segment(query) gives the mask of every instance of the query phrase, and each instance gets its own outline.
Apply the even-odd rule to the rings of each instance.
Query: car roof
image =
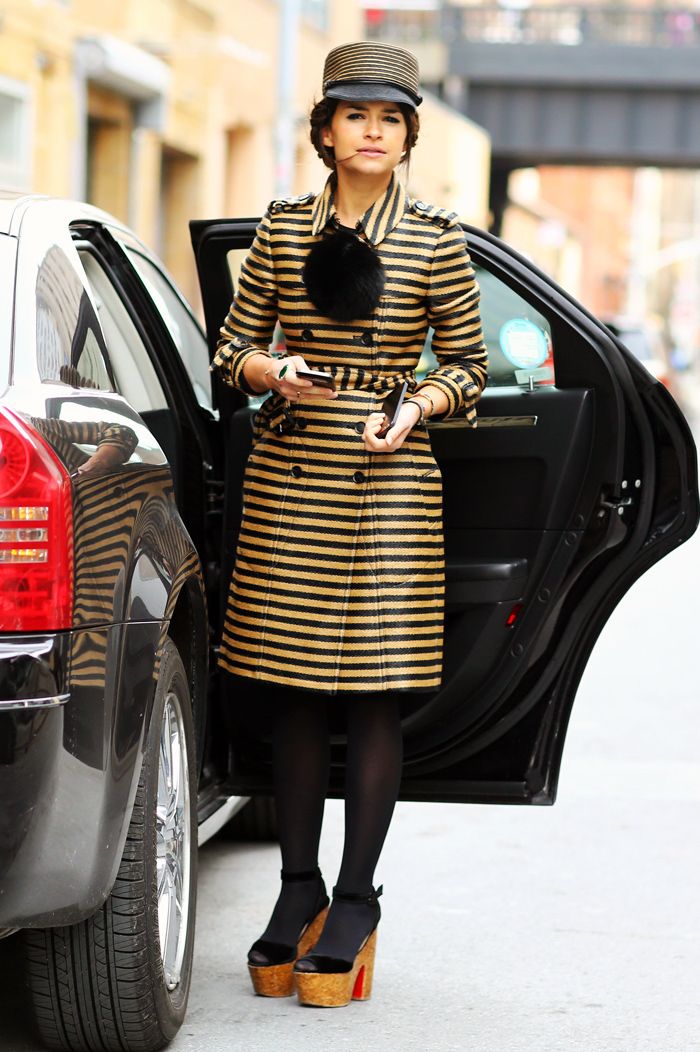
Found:
[[[0,190],[0,233],[5,234],[10,232],[12,225],[12,221],[18,206],[20,207],[34,195],[24,193],[5,190]]]
[[[112,215],[90,204],[72,199],[55,196],[11,191],[0,189],[0,234],[18,235],[23,214],[35,204],[45,208],[47,204],[55,203],[64,215],[69,212],[71,221],[83,219],[98,222],[110,228],[124,231],[143,248],[146,253],[150,254],[148,249],[131,229]]]

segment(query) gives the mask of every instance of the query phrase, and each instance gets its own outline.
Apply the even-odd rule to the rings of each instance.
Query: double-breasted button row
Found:
[[[363,484],[366,480],[366,475],[360,470],[354,472],[352,477],[354,482],[357,484]],[[299,465],[293,465],[291,468],[291,475],[295,478],[300,478],[303,474],[303,468]]]
[[[364,332],[354,334],[352,337],[352,341],[361,343],[364,347],[369,347],[373,346],[375,341],[374,334],[370,331],[362,331]],[[300,334],[302,340],[307,342],[314,339],[314,332],[308,327],[302,330]]]

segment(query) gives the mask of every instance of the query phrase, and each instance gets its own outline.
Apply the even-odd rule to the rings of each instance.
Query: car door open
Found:
[[[688,425],[668,392],[641,369],[598,321],[539,271],[496,238],[475,229],[464,228],[482,290],[481,308],[490,360],[489,382],[478,407],[479,423],[475,430],[458,417],[429,425],[433,450],[443,476],[446,561],[445,660],[442,690],[433,695],[404,696],[405,761],[402,799],[550,803],[554,802],[565,732],[576,690],[593,645],[615,605],[643,572],[693,533],[698,523],[697,458]],[[228,255],[252,243],[254,220],[192,222],[191,227],[212,354],[234,290]],[[227,480],[240,479],[249,447],[249,415],[244,394],[218,387],[217,396],[228,444]],[[234,775],[235,791],[253,794],[270,790],[269,751],[242,736]],[[231,493],[227,515],[229,549],[234,540],[241,503]],[[341,764],[334,768],[332,793],[341,794]],[[342,758],[342,735],[337,735],[337,757]],[[430,363],[429,343],[422,365]]]

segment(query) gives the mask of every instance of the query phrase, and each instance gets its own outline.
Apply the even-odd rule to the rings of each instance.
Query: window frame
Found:
[[[19,111],[16,141],[13,145],[12,153],[18,160],[14,163],[0,157],[0,184],[9,190],[25,191],[31,189],[33,168],[32,159],[33,98],[30,85],[5,75],[0,75],[0,94],[18,105]]]

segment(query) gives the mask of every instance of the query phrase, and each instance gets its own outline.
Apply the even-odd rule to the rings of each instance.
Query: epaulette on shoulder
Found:
[[[415,214],[442,228],[446,228],[453,225],[457,218],[457,212],[449,212],[445,209],[433,205],[421,200],[411,200],[409,203],[409,210]]]
[[[275,199],[270,202],[268,209],[271,214],[292,211],[301,206],[311,203],[314,199],[316,195],[312,191],[301,195]]]

